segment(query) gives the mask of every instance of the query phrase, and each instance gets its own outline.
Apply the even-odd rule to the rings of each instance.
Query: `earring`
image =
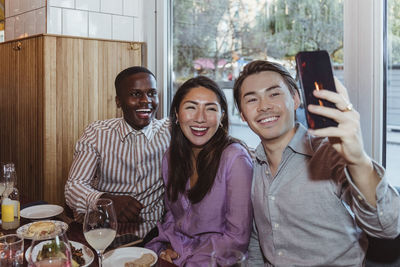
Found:
[[[219,127],[222,128],[223,128],[222,120],[221,122],[220,120]]]
[[[179,122],[177,118],[175,122],[177,126],[178,124],[179,126]]]

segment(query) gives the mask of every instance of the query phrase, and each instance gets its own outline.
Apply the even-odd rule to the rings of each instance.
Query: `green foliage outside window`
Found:
[[[343,0],[212,0],[174,0],[173,32],[174,65],[175,77],[183,80],[196,74],[205,74],[217,80],[224,78],[221,69],[228,70],[237,61],[245,62],[250,60],[272,58],[289,62],[293,60],[295,54],[299,51],[325,49],[330,53],[334,63],[343,64]],[[199,59],[203,60],[204,66],[193,63]]]
[[[392,0],[388,2],[388,7],[387,11],[388,17],[388,46],[389,44],[388,50],[391,51],[389,59],[389,65],[400,65],[400,0]]]

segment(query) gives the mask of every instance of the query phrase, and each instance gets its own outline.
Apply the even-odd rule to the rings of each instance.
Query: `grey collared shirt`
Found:
[[[326,139],[311,136],[301,124],[296,124],[297,132],[283,152],[282,160],[275,176],[271,175],[266,155],[261,144],[257,147],[254,168],[252,191],[252,199],[254,211],[255,231],[252,237],[249,248],[249,266],[363,266],[367,247],[366,233],[376,237],[395,238],[400,232],[400,199],[398,193],[387,183],[383,168],[374,162],[374,167],[381,179],[376,189],[377,203],[376,209],[367,202],[364,197],[354,184],[346,168],[345,162],[338,153],[334,150]]]

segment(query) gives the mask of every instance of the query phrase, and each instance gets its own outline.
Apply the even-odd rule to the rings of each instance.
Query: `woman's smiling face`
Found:
[[[194,147],[201,148],[212,138],[217,131],[223,114],[217,95],[212,91],[204,87],[200,86],[191,89],[185,96],[180,104],[179,109],[176,115],[181,129],[186,138],[191,142]]]

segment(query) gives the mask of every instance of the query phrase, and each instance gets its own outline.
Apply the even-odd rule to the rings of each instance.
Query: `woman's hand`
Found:
[[[160,253],[160,258],[171,263],[173,263],[173,260],[179,258],[179,254],[177,252],[170,248],[168,248]]]

